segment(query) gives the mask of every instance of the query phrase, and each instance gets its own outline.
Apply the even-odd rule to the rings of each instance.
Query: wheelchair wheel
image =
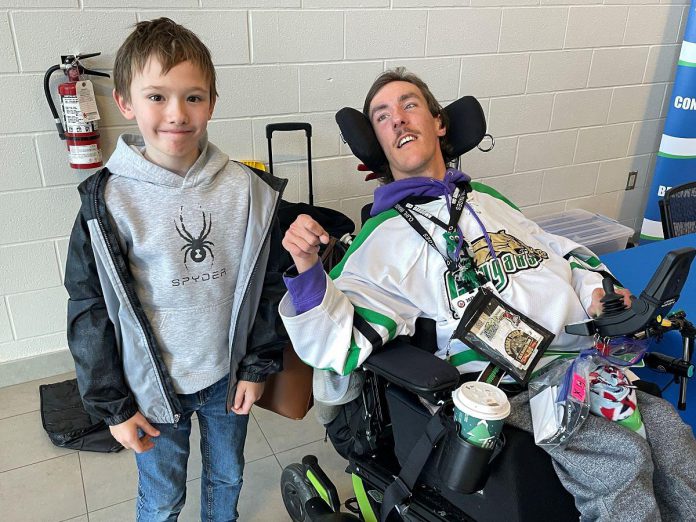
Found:
[[[281,491],[283,502],[288,513],[294,522],[309,522],[305,507],[305,503],[310,499],[319,495],[305,475],[304,468],[300,463],[293,463],[284,468],[281,477]]]

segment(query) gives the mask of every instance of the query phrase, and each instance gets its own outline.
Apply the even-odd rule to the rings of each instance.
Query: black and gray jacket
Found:
[[[174,423],[178,421],[181,409],[157,336],[138,294],[128,258],[106,205],[105,190],[112,173],[105,167],[78,186],[82,204],[71,235],[64,283],[69,294],[68,311],[68,343],[75,362],[79,387],[87,412],[112,426],[130,418],[139,410],[149,421],[157,423]],[[249,182],[248,221],[235,284],[229,331],[229,363],[228,412],[231,407],[238,379],[261,383],[269,373],[280,371],[282,364],[282,350],[287,342],[287,335],[277,312],[277,305],[285,290],[282,278],[284,256],[276,217],[281,195],[287,181],[244,166]]]

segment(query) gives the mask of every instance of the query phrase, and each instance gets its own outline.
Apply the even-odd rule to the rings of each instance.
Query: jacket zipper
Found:
[[[278,207],[282,196],[282,191],[277,193],[278,196],[275,203],[271,219],[262,242],[261,251],[268,241],[273,225],[273,221],[277,214]],[[258,272],[259,258],[257,255],[257,257],[249,279],[249,284],[246,286],[240,306],[240,310],[247,298],[251,284],[250,284],[254,279],[255,274]],[[230,394],[232,387],[232,376],[228,379],[227,398],[229,401]],[[237,321],[235,325],[235,333],[239,325],[239,314],[237,314]],[[234,350],[234,346],[231,346],[231,350]],[[236,384],[239,381],[235,381]]]
[[[99,187],[106,176],[102,170],[95,182],[93,194],[93,208],[95,216],[101,232],[109,255],[114,263],[114,267],[120,279],[132,309],[135,309],[133,296],[130,286],[125,284],[125,279],[118,265],[115,261],[115,255],[111,244],[105,232],[105,227],[99,212],[98,201]],[[152,347],[146,335],[145,340],[159,382],[158,383],[172,415],[176,424],[180,418],[180,414],[175,412],[173,405],[169,396],[163,385],[163,376],[159,367],[156,362]],[[145,326],[136,313],[135,317],[141,329],[146,332]]]

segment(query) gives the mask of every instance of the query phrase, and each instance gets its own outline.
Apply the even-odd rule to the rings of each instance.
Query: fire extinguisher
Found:
[[[74,169],[90,169],[102,166],[102,156],[100,146],[100,135],[97,122],[99,117],[94,98],[91,82],[84,80],[81,75],[87,74],[109,78],[109,74],[87,69],[81,65],[80,60],[97,56],[102,53],[67,55],[61,56],[61,63],[50,67],[46,72],[44,78],[44,92],[55,122],[60,138],[66,141],[69,155],[70,166]],[[63,70],[68,82],[62,83],[58,86],[61,110],[65,125],[64,127],[51,95],[49,84],[51,75],[58,70]]]

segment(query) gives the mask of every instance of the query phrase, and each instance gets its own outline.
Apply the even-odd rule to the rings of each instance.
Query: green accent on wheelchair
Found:
[[[346,253],[342,259],[331,271],[329,276],[332,280],[337,278],[341,274],[345,264],[354,251],[362,245],[366,239],[380,224],[389,219],[400,216],[395,209],[389,209],[367,220],[363,226],[360,232],[352,242]]]
[[[488,359],[474,350],[469,349],[459,353],[452,355],[449,360],[450,364],[455,367],[464,364],[474,361],[487,361]]]
[[[378,522],[378,519],[375,514],[370,503],[361,478],[355,474],[351,474],[353,487],[364,522]]]
[[[488,194],[506,203],[510,206],[516,210],[520,211],[519,207],[518,207],[508,199],[496,190],[489,186],[485,184],[478,182],[471,182],[471,188],[477,191]]]
[[[312,472],[309,468],[306,472],[307,477],[310,482],[320,496],[327,504],[327,505],[331,506],[328,493],[321,483],[317,478]]]

